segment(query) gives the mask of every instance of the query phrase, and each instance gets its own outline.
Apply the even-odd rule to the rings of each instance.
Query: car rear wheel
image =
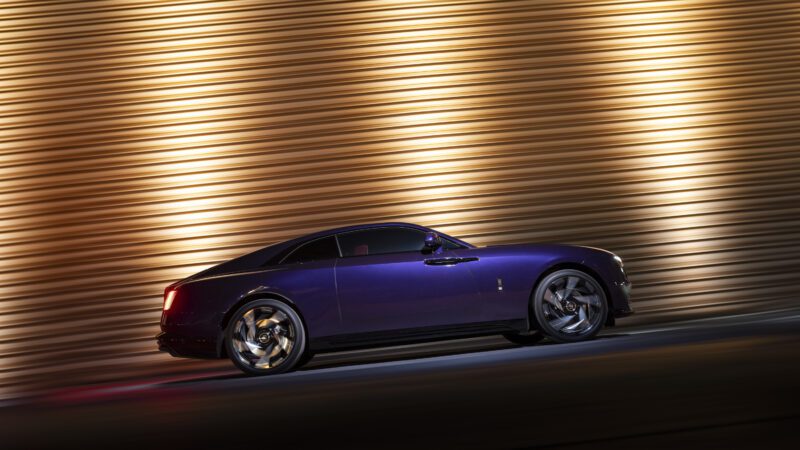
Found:
[[[590,275],[582,271],[571,269],[565,269],[556,271],[546,276],[537,287],[533,296],[533,308],[536,320],[541,331],[551,339],[558,342],[573,342],[591,339],[599,332],[606,320],[608,309],[606,297],[604,291],[598,282]]]
[[[234,364],[245,373],[252,375],[264,375],[287,372],[297,366],[306,354],[306,333],[299,315],[288,304],[272,299],[262,299],[247,303],[236,311],[232,316],[226,331],[226,343],[227,353]]]

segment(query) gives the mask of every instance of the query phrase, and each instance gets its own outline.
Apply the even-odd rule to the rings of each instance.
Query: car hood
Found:
[[[595,254],[614,255],[614,253],[604,249],[594,247],[566,244],[508,244],[504,245],[499,245],[483,247],[484,251],[494,251],[506,254],[532,254],[560,256],[571,256],[576,258]]]

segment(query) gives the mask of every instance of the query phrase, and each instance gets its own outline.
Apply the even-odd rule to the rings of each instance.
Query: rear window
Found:
[[[298,263],[324,260],[337,258],[339,256],[338,247],[334,236],[331,236],[319,239],[303,244],[287,256],[282,262],[285,264]]]

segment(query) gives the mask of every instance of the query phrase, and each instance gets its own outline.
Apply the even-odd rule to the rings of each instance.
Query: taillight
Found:
[[[165,293],[165,295],[163,309],[165,311],[169,310],[176,296],[178,290],[172,289]]]

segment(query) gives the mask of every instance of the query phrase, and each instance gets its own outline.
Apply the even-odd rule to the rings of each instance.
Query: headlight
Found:
[[[624,268],[624,264],[622,258],[616,255],[614,255],[613,258],[620,268]]]

